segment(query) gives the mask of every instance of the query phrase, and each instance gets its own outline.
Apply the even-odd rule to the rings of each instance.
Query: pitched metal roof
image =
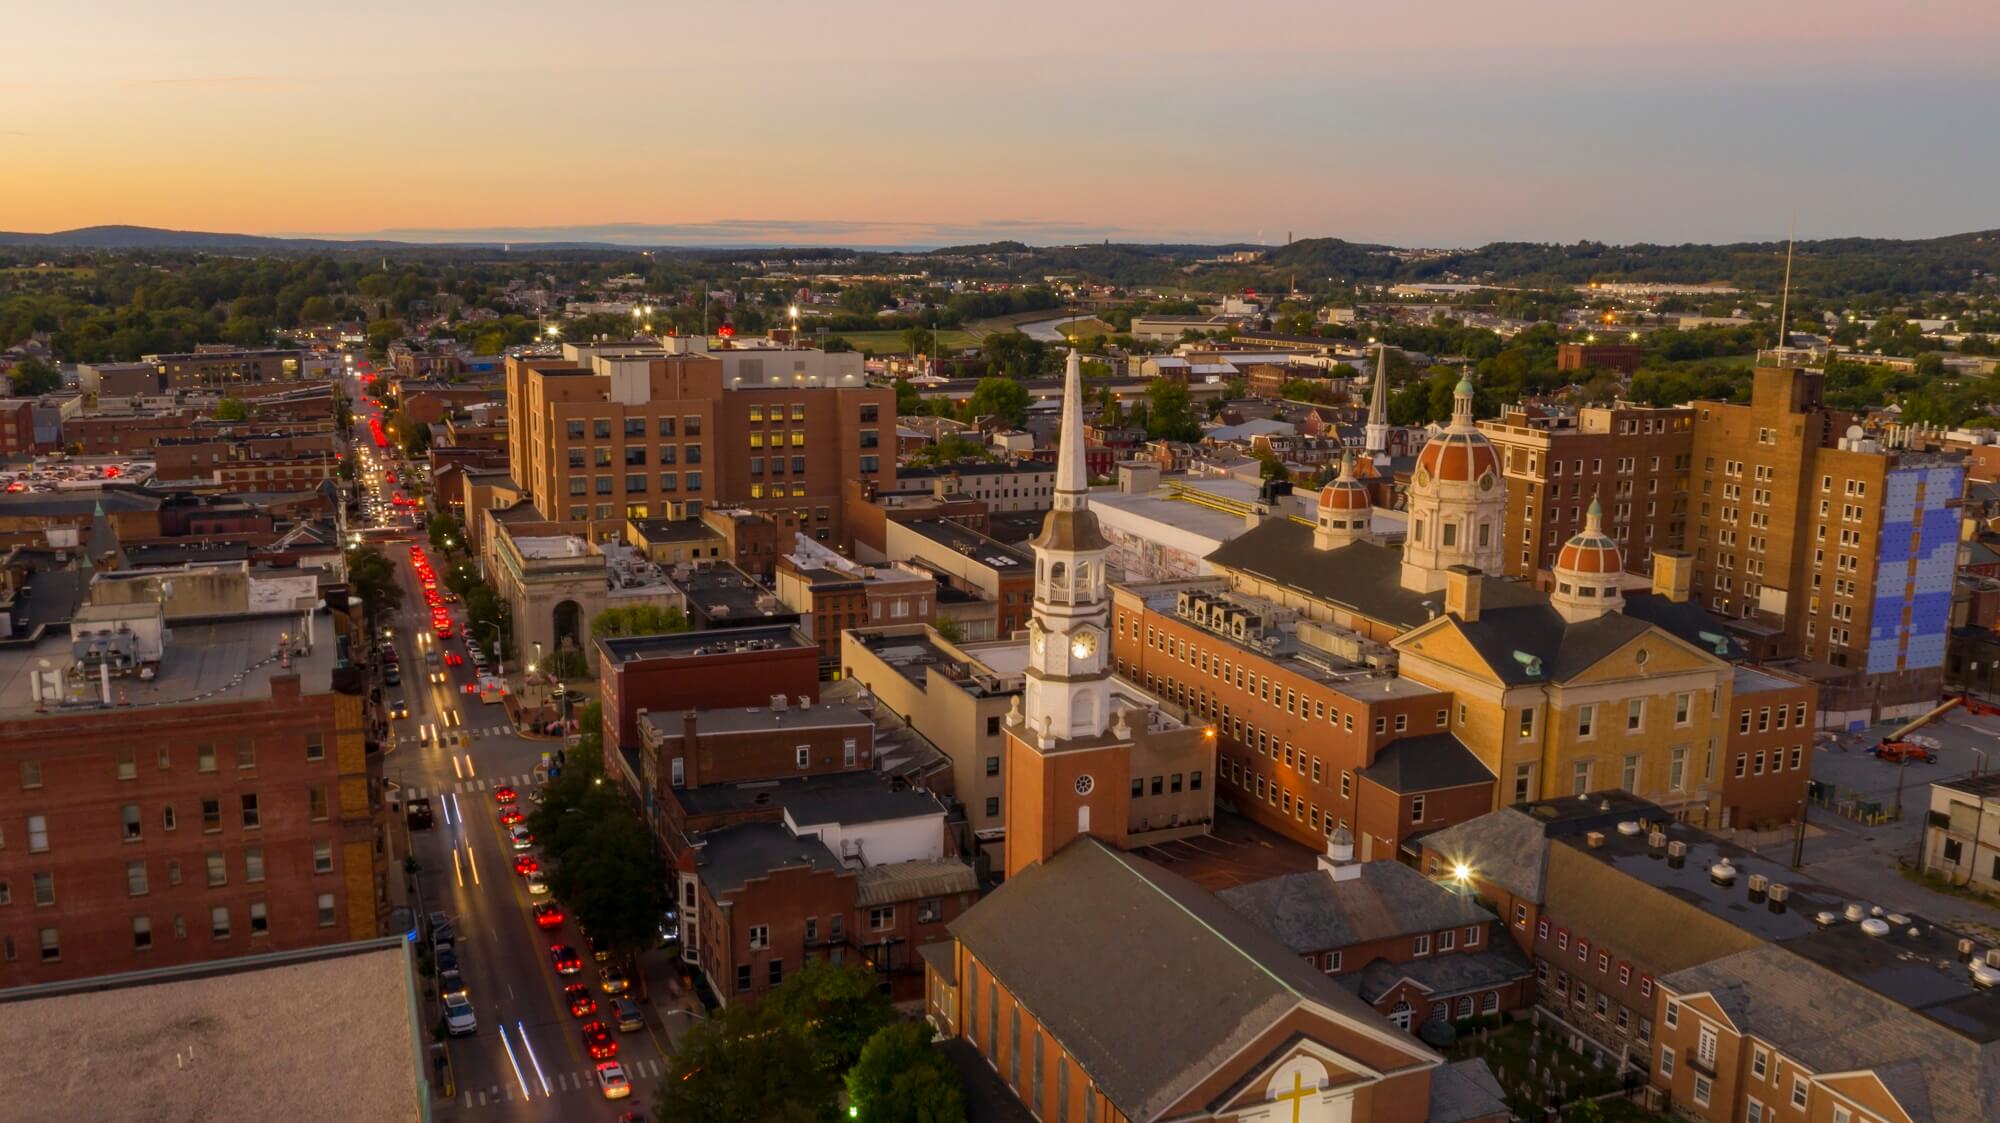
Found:
[[[977,874],[969,864],[958,857],[888,863],[864,867],[857,873],[857,906],[866,907],[978,891]]]
[[[1490,950],[1443,953],[1396,963],[1380,958],[1371,961],[1363,971],[1341,977],[1344,984],[1354,989],[1363,1000],[1374,1003],[1406,979],[1429,996],[1445,997],[1497,988],[1530,977],[1535,971],[1515,944],[1504,936]]]
[[[1547,842],[1544,825],[1515,808],[1503,808],[1432,833],[1423,838],[1424,847],[1465,861],[1475,869],[1478,878],[1496,884],[1515,897],[1541,903],[1547,865]]]
[[[1398,861],[1361,862],[1358,877],[1338,882],[1324,869],[1288,874],[1222,890],[1215,896],[1245,917],[1271,933],[1292,952],[1303,955],[1379,940],[1492,921],[1495,916],[1469,898],[1425,877],[1422,873]]]
[[[1402,1043],[1378,1013],[1217,898],[1175,874],[1084,835],[1047,860],[1018,874],[950,925],[951,933],[1035,1015],[1126,1118],[1140,1123],[1154,1119],[1215,1069],[1293,1010],[1309,1003],[1388,1042]],[[1434,1055],[1414,1040],[1407,1041],[1412,1064],[1428,1063]]]
[[[1455,626],[1499,680],[1508,685],[1567,681],[1586,671],[1629,642],[1651,630],[1650,624],[1612,611],[1595,618],[1571,623],[1545,603],[1483,610],[1476,621],[1455,620]]]

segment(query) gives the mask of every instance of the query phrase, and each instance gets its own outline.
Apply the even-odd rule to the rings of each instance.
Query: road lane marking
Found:
[[[535,1069],[545,1096],[551,1094],[548,1083],[524,1027],[523,1021],[517,1019],[516,1029]]]
[[[466,773],[468,777],[475,775],[472,755],[468,752],[465,756],[465,765]]]
[[[454,753],[451,758],[455,776],[459,779],[463,779],[464,775],[460,767],[459,757]]]
[[[469,839],[466,844],[466,851],[467,863],[471,870],[473,877],[474,885],[478,886],[480,881],[472,848]]]
[[[457,848],[453,846],[452,853],[454,865],[454,873],[457,886],[462,888],[464,884],[463,874],[460,865]]]

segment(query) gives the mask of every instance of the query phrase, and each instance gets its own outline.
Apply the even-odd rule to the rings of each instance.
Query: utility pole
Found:
[[[1799,800],[1800,812],[1796,830],[1792,859],[1789,867],[1795,871],[1801,870],[1803,863],[1803,849],[1806,829],[1811,801],[1809,797]]]

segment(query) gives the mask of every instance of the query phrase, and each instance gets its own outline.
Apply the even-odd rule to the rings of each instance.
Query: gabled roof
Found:
[[[949,926],[952,934],[1034,1014],[1126,1118],[1138,1123],[1154,1120],[1229,1059],[1291,1012],[1310,1007],[1408,1054],[1412,1066],[1433,1062],[1430,1051],[1389,1027],[1378,1013],[1211,894],[1155,865],[1083,835],[1048,860],[1019,873]]]
[[[1382,748],[1370,765],[1360,770],[1360,775],[1393,792],[1405,794],[1472,785],[1494,781],[1494,775],[1478,757],[1452,733],[1439,732],[1419,736],[1402,738]]]
[[[1495,917],[1470,898],[1435,882],[1400,861],[1361,862],[1358,877],[1339,881],[1323,870],[1286,874],[1219,891],[1215,896],[1249,920],[1268,931],[1294,953],[1302,955],[1343,948],[1378,940],[1489,922]]]
[[[1948,1030],[1931,1019],[1777,945],[1766,944],[1668,974],[1660,981],[1680,995],[1708,992],[1731,1020],[1821,1074],[1872,1069],[1916,1123],[2000,1118],[2000,1041],[1981,1045]]]
[[[1550,682],[1565,682],[1583,673],[1631,641],[1652,630],[1649,624],[1614,611],[1592,619],[1572,623],[1544,602],[1510,607],[1482,609],[1477,620],[1467,621],[1454,617],[1448,626],[1455,627],[1497,679],[1508,686]]]
[[[1542,903],[1547,864],[1547,840],[1544,825],[1516,808],[1503,808],[1431,833],[1422,840],[1426,848],[1454,858],[1462,858],[1475,867],[1477,878],[1496,884],[1515,897],[1535,903]]]
[[[1354,989],[1363,1000],[1374,1004],[1406,980],[1430,996],[1444,997],[1498,988],[1530,977],[1535,971],[1512,940],[1503,936],[1487,950],[1443,953],[1396,963],[1380,958],[1371,961],[1364,970],[1341,976],[1342,983]]]
[[[1690,600],[1676,601],[1651,592],[1625,594],[1623,612],[1627,616],[1646,621],[1691,645],[1734,663],[1747,657],[1747,649],[1729,630],[1724,620]]]

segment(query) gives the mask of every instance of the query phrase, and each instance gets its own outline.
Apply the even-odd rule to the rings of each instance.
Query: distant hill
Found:
[[[401,245],[386,241],[299,239],[228,233],[182,231],[130,225],[101,225],[47,233],[0,232],[0,245],[79,249],[189,249],[219,251],[267,250],[272,251],[323,248],[363,248]]]

